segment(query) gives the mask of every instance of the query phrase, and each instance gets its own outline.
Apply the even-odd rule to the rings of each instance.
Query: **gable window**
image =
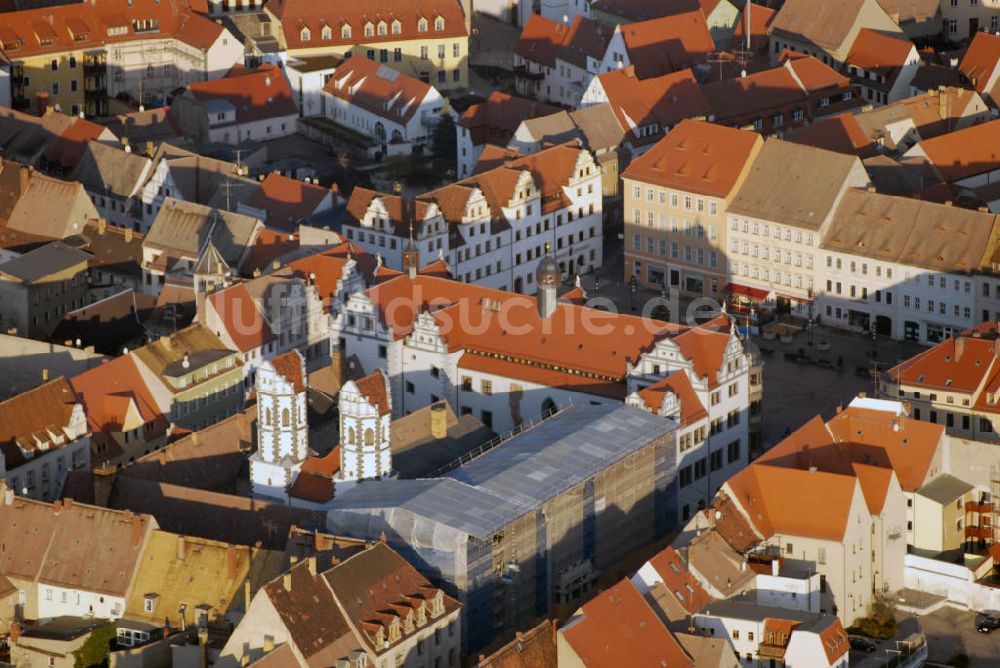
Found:
[[[321,40],[332,40],[332,29],[328,26],[324,26],[321,32]]]
[[[350,25],[344,25],[341,31],[341,35],[342,39],[350,39],[352,35],[352,31]]]
[[[441,17],[437,17],[435,21],[435,31],[443,31],[445,26],[444,19]]]
[[[387,25],[383,22],[379,22],[377,29],[377,35],[383,36],[387,34]]]
[[[393,35],[397,35],[401,33],[401,24],[398,20],[394,20],[391,27],[391,31]]]
[[[418,32],[423,33],[428,31],[428,21],[424,18],[418,19]]]
[[[364,34],[366,37],[370,37],[374,35],[374,27],[371,23],[367,23],[364,27]]]
[[[309,41],[311,37],[310,32],[308,28],[303,28],[300,32],[300,37],[301,41]]]

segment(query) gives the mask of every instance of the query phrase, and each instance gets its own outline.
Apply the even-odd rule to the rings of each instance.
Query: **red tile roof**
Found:
[[[533,13],[525,25],[515,48],[515,54],[526,60],[554,68],[557,58],[580,67],[586,67],[588,56],[599,61],[604,55],[612,34],[610,29],[602,24],[578,14],[574,18],[570,26]]]
[[[716,50],[704,15],[698,10],[645,21],[619,25],[629,57],[639,78],[644,79],[684,69],[703,62]]]
[[[671,132],[648,151],[631,162],[622,177],[695,193],[726,198],[738,184],[745,167],[763,144],[761,137],[755,133],[701,121],[683,120]]]
[[[462,5],[454,0],[343,0],[335,4],[310,0],[270,0],[266,8],[281,21],[284,37],[289,50],[345,46],[428,39],[463,37],[467,35]],[[439,16],[444,19],[444,30],[436,30],[434,20]],[[420,18],[428,20],[427,31],[422,33],[418,31]],[[385,34],[379,35],[377,27],[380,20],[386,23]],[[365,36],[365,25],[370,21],[372,25],[372,36]],[[399,20],[399,34],[393,34],[392,23]],[[328,40],[323,38],[323,27],[330,27]],[[303,40],[302,28],[309,30],[309,40]],[[345,25],[350,27],[350,35],[346,37],[342,31]]]
[[[907,64],[907,59],[915,48],[912,42],[903,35],[890,35],[863,27],[858,33],[846,59],[846,64],[852,66],[869,70],[877,70],[885,68],[900,68]]]
[[[290,86],[279,68],[265,63],[255,70],[247,70],[238,64],[223,78],[188,84],[188,90],[201,104],[213,100],[223,100],[232,105],[235,111],[235,124],[249,123],[266,119],[297,115],[297,109],[292,98]]]
[[[457,124],[470,130],[474,145],[488,143],[505,146],[514,132],[523,120],[549,115],[558,112],[560,108],[529,99],[510,95],[495,89],[485,101],[471,106],[458,118]]]
[[[830,625],[820,632],[820,636],[829,664],[834,665],[844,656],[850,652],[850,645],[848,635],[838,618],[834,617]]]
[[[792,130],[783,136],[786,140],[828,150],[866,158],[874,156],[877,152],[875,143],[867,136],[852,113],[844,113],[834,116],[820,119],[809,125]]]
[[[633,666],[667,666],[671,668],[693,668],[693,662],[643,597],[627,579],[598,595],[582,607],[579,614],[564,626],[560,633],[588,668],[617,668],[625,658]]]
[[[285,254],[295,250],[299,247],[299,239],[293,235],[266,228],[262,228],[259,233],[244,268],[247,271],[262,270],[270,266],[274,260]]]
[[[708,413],[691,384],[687,372],[682,370],[674,373],[646,388],[639,391],[640,396],[651,410],[658,413],[662,405],[663,399],[667,393],[673,394],[680,403],[680,421],[682,426],[687,426],[707,417]]]
[[[222,322],[223,327],[237,349],[244,353],[259,348],[276,337],[244,282],[208,295],[208,300]]]
[[[270,363],[275,370],[277,374],[287,381],[292,384],[294,392],[299,393],[306,391],[305,378],[305,365],[302,357],[296,350],[292,350],[270,359]]]
[[[1000,64],[1000,37],[987,32],[976,32],[965,54],[957,67],[968,79],[979,93],[988,93],[986,86]]]
[[[687,118],[708,117],[714,114],[712,106],[690,70],[685,70],[653,78],[641,79],[635,75],[634,67],[628,67],[600,75],[598,79],[614,112],[623,128],[632,129],[628,140],[634,145],[643,145],[655,142],[661,137],[661,133]],[[647,137],[638,137],[635,130],[653,123],[659,126],[658,132]]]
[[[376,371],[355,381],[359,391],[368,401],[372,405],[377,409],[380,416],[390,415],[391,409],[387,386],[387,379],[381,370],[377,369]]]
[[[291,233],[296,232],[298,224],[301,220],[314,214],[327,197],[332,197],[336,192],[336,187],[332,190],[284,176],[277,172],[271,172],[261,183],[259,189],[250,196],[246,202],[248,206],[266,211],[266,226]]]
[[[94,432],[111,431],[120,431],[130,404],[134,404],[143,422],[154,426],[154,435],[162,434],[167,425],[167,420],[161,411],[152,393],[146,384],[132,356],[124,355],[107,361],[103,364],[76,375],[69,380],[73,390],[84,406],[90,427]]]
[[[332,74],[324,87],[325,92],[373,114],[401,124],[409,122],[433,89],[431,85],[368,59],[360,55],[355,55],[342,63]]]
[[[921,141],[917,143],[938,175],[945,181],[953,182],[1000,168],[1000,118]]]
[[[287,266],[292,273],[300,278],[307,279],[312,283],[327,308],[331,307],[331,301],[343,276],[344,268],[350,258],[356,263],[356,269],[369,285],[373,282],[377,260],[350,242],[345,242],[312,255],[292,261]]]
[[[0,13],[0,48],[10,59],[96,47],[102,47],[106,44],[140,39],[145,36],[155,40],[171,36],[198,48],[209,48],[224,30],[221,26],[197,13],[197,8],[185,0],[169,3],[152,0],[103,0],[99,3],[75,3]],[[156,21],[157,30],[140,31],[136,27],[136,21]]]
[[[732,40],[732,48],[745,48],[748,18],[749,13],[749,20],[751,44],[751,50],[756,51],[767,47],[770,33],[770,26],[774,19],[776,11],[768,7],[755,3],[748,3],[744,5],[741,16],[734,29]]]
[[[42,442],[51,441],[50,430],[55,434],[61,434],[63,429],[69,425],[77,400],[68,382],[61,377],[0,402],[0,449],[4,453],[7,469],[20,465],[26,459],[20,448],[31,451],[36,449],[35,438],[36,433]]]
[[[687,612],[692,614],[700,610],[708,603],[712,601],[712,597],[706,592],[697,579],[692,575],[676,550],[672,547],[667,547],[649,560],[650,565],[655,569],[667,587]]]

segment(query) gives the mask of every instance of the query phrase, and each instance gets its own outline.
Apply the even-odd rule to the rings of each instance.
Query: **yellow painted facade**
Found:
[[[448,37],[393,41],[382,41],[370,44],[319,44],[315,47],[288,50],[289,58],[304,58],[335,55],[344,57],[347,53],[362,55],[410,76],[427,82],[442,92],[466,88],[468,84],[468,36],[454,36]]]
[[[12,66],[12,91],[14,107],[20,109],[36,109],[36,94],[45,92],[49,94],[49,105],[66,114],[77,115],[84,107],[84,55],[82,50],[68,50],[66,51],[22,58],[17,58],[15,53],[10,54]]]

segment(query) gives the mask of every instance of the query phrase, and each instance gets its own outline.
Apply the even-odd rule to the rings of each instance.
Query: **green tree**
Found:
[[[455,170],[457,153],[456,144],[457,140],[456,131],[456,125],[451,114],[443,114],[435,127],[432,137],[432,149],[435,168],[443,178],[445,170]]]

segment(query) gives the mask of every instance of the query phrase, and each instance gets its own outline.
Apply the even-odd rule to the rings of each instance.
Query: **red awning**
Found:
[[[765,300],[769,294],[768,290],[751,287],[733,283],[731,283],[726,286],[726,290],[732,295],[737,295],[749,297],[759,301]]]

